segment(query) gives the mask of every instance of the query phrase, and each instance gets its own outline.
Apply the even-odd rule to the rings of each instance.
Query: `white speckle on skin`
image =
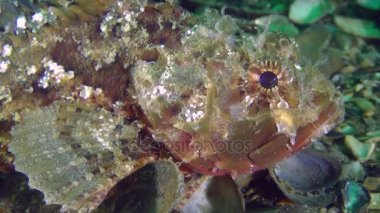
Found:
[[[37,69],[35,65],[32,65],[26,68],[28,69],[26,71],[28,76],[29,74],[29,76],[36,73],[37,71]]]
[[[65,148],[63,147],[59,147],[58,149],[58,153],[64,153],[65,152]]]
[[[17,28],[22,29],[26,29],[26,18],[24,17],[19,17],[17,20]]]
[[[295,68],[299,70],[303,69],[302,68],[299,64],[295,64]]]
[[[30,86],[30,87],[25,89],[24,91],[28,92],[29,93],[33,93],[34,90],[32,86]]]
[[[160,85],[156,87],[153,89],[152,95],[158,96],[163,95],[168,91],[162,86]]]
[[[38,86],[42,88],[46,88],[51,84],[49,83],[58,84],[64,79],[71,79],[75,77],[74,72],[72,71],[65,72],[63,65],[59,65],[55,62],[44,58],[42,62],[46,70],[45,70],[44,74],[41,78],[38,83]]]
[[[94,93],[95,95],[99,95],[103,93],[103,90],[100,88],[96,88]]]
[[[109,52],[109,53],[105,59],[105,63],[108,64],[113,63],[115,60],[116,54],[115,50],[114,52]]]
[[[10,64],[9,60],[5,60],[7,61],[0,61],[0,73],[5,73],[7,71],[8,67],[9,63]]]
[[[134,167],[135,166],[131,165],[126,164],[125,166],[124,164],[125,169],[127,172],[128,173],[132,172],[134,168]]]
[[[105,169],[103,167],[99,167],[99,171],[102,173],[106,172],[105,171]]]
[[[32,20],[35,22],[42,22],[44,17],[43,18],[43,14],[41,13],[37,13],[32,16]]]
[[[90,98],[94,91],[95,90],[91,87],[89,86],[85,86],[85,84],[79,94],[80,98],[85,99],[85,100],[89,98]]]
[[[12,53],[13,47],[11,45],[7,44],[5,44],[2,49],[2,55],[3,57],[7,57],[11,55]]]
[[[90,173],[86,173],[85,176],[85,177],[87,181],[91,181],[94,176],[94,175]]]
[[[47,76],[43,76],[38,82],[38,86],[41,88],[42,88],[46,89],[49,85],[48,80],[49,82],[49,78]]]

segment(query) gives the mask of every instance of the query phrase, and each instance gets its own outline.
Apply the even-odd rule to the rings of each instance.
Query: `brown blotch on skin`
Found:
[[[180,42],[180,31],[178,27],[173,30],[173,26],[177,26],[179,24],[173,24],[178,21],[182,13],[182,9],[175,8],[169,4],[159,4],[155,6],[147,6],[144,8],[144,12],[140,13],[137,18],[138,23],[146,29],[150,36],[150,43],[158,45],[164,45],[167,47],[175,49],[180,47],[181,43]]]
[[[179,103],[174,103],[170,105],[169,105],[165,108],[163,113],[164,117],[164,119],[170,119],[175,116],[176,116],[181,112],[182,108],[181,104]]]
[[[36,74],[36,78],[31,80],[30,84],[33,89],[33,93],[25,92],[25,86],[17,84],[11,88],[12,97],[12,101],[0,107],[4,116],[11,120],[11,117],[14,112],[20,111],[26,108],[33,109],[42,106],[48,106],[53,102],[58,99],[57,89],[53,88],[45,89],[38,87],[38,80],[40,76]]]
[[[179,48],[181,45],[180,41],[181,35],[181,33],[179,29],[178,28],[174,29],[167,27],[160,31],[153,34],[151,34],[151,41],[153,44],[160,45],[165,45],[165,46],[170,48],[175,49]]]
[[[155,8],[150,6],[146,6],[144,9],[144,12],[140,13],[137,18],[137,22],[145,28],[149,33],[153,33],[159,30],[160,28],[158,21],[159,16],[161,16],[161,11]]]
[[[5,133],[10,132],[10,131],[12,127],[15,123],[13,120],[0,120],[0,133]]]
[[[59,89],[51,87],[45,89],[38,86],[38,81],[35,81],[33,84],[33,97],[38,100],[40,100],[41,107],[42,106],[48,106],[54,102],[54,101],[59,99],[59,95],[57,95]],[[24,94],[25,96],[25,93]]]
[[[101,25],[102,21],[101,19],[97,19],[95,23],[89,27],[91,28],[90,30],[91,32],[87,35],[89,35],[89,39],[92,41],[100,41],[104,38],[102,38]]]
[[[90,72],[95,71],[94,69],[91,65],[82,55],[78,50],[78,44],[69,36],[64,39],[64,42],[58,43],[53,47],[52,48],[50,52],[50,55],[53,61],[63,66],[65,69],[70,70],[74,70],[75,74],[85,72]]]
[[[1,137],[0,144],[0,172],[7,173],[13,171],[14,171],[14,167],[11,162],[14,160],[14,156],[9,152],[8,153],[8,148],[7,143],[9,143],[11,139],[11,134],[9,133],[12,127],[15,123],[13,120],[0,120],[0,139]]]
[[[123,61],[118,58],[115,60],[118,61],[108,65],[97,71],[95,70],[93,62],[85,58],[78,50],[78,45],[70,36],[61,43],[57,43],[51,50],[51,56],[54,61],[61,65],[66,69],[75,70],[75,78],[73,87],[81,85],[84,85],[102,89],[103,92],[109,103],[105,104],[109,107],[114,103],[125,99],[127,92],[126,92],[129,82],[129,75],[126,69],[122,67]],[[96,40],[92,41],[96,43]]]
[[[148,62],[156,62],[159,56],[159,53],[157,49],[155,48],[153,49],[144,49],[140,55],[140,58],[145,61]]]
[[[190,89],[186,91],[181,94],[180,97],[183,101],[185,101],[189,99],[193,93],[193,90]]]
[[[106,97],[113,103],[117,101],[121,101],[125,99],[127,95],[127,90],[130,79],[128,71],[124,69],[122,65],[118,63],[113,63],[106,67],[105,67],[98,71],[90,73],[83,74],[81,77],[84,85],[88,85],[94,88],[101,88]]]
[[[52,60],[61,65],[67,70],[74,70],[75,74],[75,78],[66,87],[67,90],[73,91],[82,85],[90,86],[94,88],[101,88],[104,94],[104,98],[97,99],[95,98],[90,99],[90,101],[102,106],[109,108],[117,101],[123,101],[127,95],[127,90],[130,78],[127,69],[123,68],[124,60],[118,57],[116,58],[116,62],[108,65],[97,71],[95,69],[95,65],[92,61],[85,58],[78,50],[78,44],[73,39],[71,35],[67,35],[63,41],[64,42],[58,43],[52,47],[50,53]],[[100,37],[95,35],[91,37],[93,43],[97,43]],[[93,26],[90,31],[97,35],[100,33]]]
[[[128,98],[124,101],[124,105],[122,109],[124,117],[125,117],[128,122],[132,122],[137,120],[142,123],[147,127],[151,127],[151,125],[149,121],[141,108],[135,100],[128,96]]]
[[[13,159],[14,161],[14,156],[9,152],[8,151],[8,146],[0,146],[0,173],[9,173],[14,171],[15,169],[14,165],[12,163]]]
[[[157,9],[158,9],[162,12],[163,16],[163,19],[166,20],[170,19],[174,20],[178,20],[180,18],[183,11],[182,8],[178,7],[173,7],[173,5],[169,4],[159,4],[158,6],[157,4]]]

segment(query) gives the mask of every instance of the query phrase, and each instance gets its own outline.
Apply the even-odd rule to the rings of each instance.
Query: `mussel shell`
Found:
[[[324,187],[328,187],[333,185],[337,182],[341,172],[341,166],[339,162],[333,158],[325,154],[318,152],[310,150],[304,150],[296,154],[283,161],[279,162],[274,168],[274,172],[277,177],[283,181],[284,181],[291,187],[297,190],[304,191],[314,191]]]

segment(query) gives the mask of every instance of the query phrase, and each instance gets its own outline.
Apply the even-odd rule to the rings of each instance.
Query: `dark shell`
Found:
[[[317,190],[323,187],[327,187],[332,185],[336,183],[338,179],[341,172],[341,167],[338,161],[331,157],[325,154],[309,150],[304,150],[279,163],[275,166],[274,171],[277,177],[285,181],[290,186],[298,190],[305,191],[312,191]]]
[[[288,198],[297,203],[304,204],[311,206],[317,206],[322,207],[337,201],[337,191],[335,187],[341,172],[341,167],[338,161],[326,154],[310,150],[304,150],[277,164],[271,171],[271,175],[281,190]]]
[[[175,164],[169,161],[163,160],[148,164],[134,173],[122,180],[112,188],[108,194],[107,198],[94,213],[113,212],[169,212],[175,202],[180,196],[181,186],[183,183],[183,177],[180,173]]]

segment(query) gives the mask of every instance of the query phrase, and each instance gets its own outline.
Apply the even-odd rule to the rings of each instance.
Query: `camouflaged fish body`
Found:
[[[97,206],[104,198],[109,190],[115,183],[135,170],[138,166],[136,159],[131,159],[123,154],[123,149],[127,148],[129,144],[137,140],[138,129],[133,125],[123,125],[123,118],[119,116],[113,116],[109,111],[73,102],[63,102],[59,101],[48,107],[32,110],[25,110],[21,115],[21,122],[12,129],[13,141],[10,151],[16,155],[15,165],[17,170],[28,174],[30,186],[43,191],[47,202],[62,204],[64,209],[78,209],[84,211],[90,210]]]
[[[249,173],[268,167],[301,149],[313,139],[327,133],[343,116],[340,96],[332,84],[314,67],[308,63],[303,63],[294,40],[265,32],[255,36],[239,27],[237,20],[209,9],[201,19],[194,18],[177,6],[169,3],[148,3],[132,0],[114,2],[107,13],[95,22],[83,23],[67,27],[64,31],[54,32],[52,36],[36,35],[34,45],[23,47],[23,52],[38,52],[35,76],[24,76],[31,88],[37,84],[42,85],[26,97],[32,96],[29,105],[45,103],[50,106],[21,111],[21,121],[13,127],[10,150],[15,156],[16,169],[26,174],[30,179],[30,186],[44,192],[48,203],[62,204],[65,210],[89,211],[96,208],[105,197],[109,189],[120,180],[153,159],[146,156],[142,159],[125,154],[137,140],[138,129],[134,124],[124,124],[124,116],[138,120],[155,139],[163,143],[170,154],[194,171],[209,175],[219,175]],[[10,58],[11,65],[22,69],[29,68],[29,62],[16,63]],[[53,100],[41,98],[41,94],[49,94]],[[21,98],[12,102],[21,103],[27,98]],[[103,95],[96,95],[96,89],[102,91]],[[108,109],[120,113],[114,116]],[[82,99],[83,103],[68,100]],[[54,98],[63,100],[53,102]]]

